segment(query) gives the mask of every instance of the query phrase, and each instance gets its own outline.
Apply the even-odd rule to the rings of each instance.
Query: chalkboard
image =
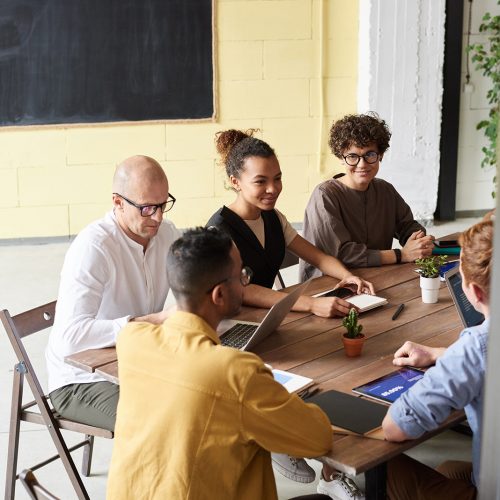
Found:
[[[0,125],[22,125],[111,122],[148,120],[209,118],[213,116],[212,0],[0,0]]]

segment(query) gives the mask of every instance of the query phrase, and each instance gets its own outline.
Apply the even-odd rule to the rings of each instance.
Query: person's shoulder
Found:
[[[479,348],[480,350],[485,352],[486,350],[488,339],[488,332],[489,322],[485,322],[481,324],[473,327],[469,327],[463,330],[460,335],[457,343],[463,344],[465,348]]]
[[[112,213],[109,213],[100,219],[93,221],[80,231],[72,243],[71,247],[76,248],[82,246],[92,245],[101,246],[105,245],[108,240],[116,238],[117,226],[113,218]]]
[[[219,225],[223,220],[222,212],[225,207],[223,206],[218,209],[209,219],[206,224],[206,227],[215,226]]]
[[[371,181],[371,186],[374,190],[394,193],[398,194],[397,190],[396,189],[393,184],[392,184],[386,180],[381,178],[376,177]]]

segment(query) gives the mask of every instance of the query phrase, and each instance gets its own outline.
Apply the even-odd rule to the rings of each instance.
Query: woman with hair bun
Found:
[[[221,227],[229,233],[239,250],[244,264],[253,270],[252,286],[246,287],[244,300],[247,305],[270,307],[281,298],[281,294],[271,289],[287,250],[317,267],[325,274],[341,279],[339,286],[350,285],[356,288],[358,293],[374,293],[373,285],[350,273],[338,259],[325,254],[299,235],[282,213],[274,208],[282,189],[282,174],[278,160],[274,151],[267,143],[252,136],[257,131],[252,129],[245,132],[233,129],[216,133],[216,147],[226,171],[231,188],[238,194],[233,203],[218,210],[210,219],[207,224]],[[310,312],[321,317],[344,316],[349,312],[350,304],[342,299],[334,297],[317,298],[301,296],[292,310]]]

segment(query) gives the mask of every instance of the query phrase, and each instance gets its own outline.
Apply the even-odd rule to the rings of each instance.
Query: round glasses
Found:
[[[239,277],[239,280],[242,286],[248,286],[250,283],[253,276],[253,272],[251,268],[244,266],[241,270]],[[228,277],[218,282],[211,287],[206,293],[211,293],[215,287],[225,282],[230,281],[234,279],[238,279],[238,277]]]
[[[175,197],[169,193],[167,201],[159,204],[148,204],[140,205],[134,202],[122,195],[118,193],[112,193],[115,195],[119,196],[123,199],[129,204],[139,209],[142,217],[149,217],[155,214],[158,209],[163,213],[167,212],[171,210],[176,201]]]
[[[379,159],[379,154],[374,151],[370,151],[363,155],[358,155],[354,153],[349,154],[344,156],[343,157],[346,163],[351,166],[357,166],[362,157],[366,163],[371,164],[376,163]]]

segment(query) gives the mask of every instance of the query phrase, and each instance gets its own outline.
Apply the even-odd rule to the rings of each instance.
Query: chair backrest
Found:
[[[35,476],[32,471],[28,469],[29,470],[24,470],[20,473],[19,478],[22,483],[30,496],[34,500],[60,500],[39,484]]]
[[[24,365],[27,371],[31,373],[32,377],[28,381],[32,391],[38,393],[41,397],[44,394],[23,343],[22,339],[27,336],[53,326],[56,305],[56,301],[54,301],[13,316],[11,316],[8,310],[4,310],[0,311],[0,317],[19,362]]]
[[[8,311],[6,310],[1,311],[1,319],[8,334],[12,332],[21,338],[53,326],[56,305],[56,301],[54,301],[16,315],[12,317]]]

